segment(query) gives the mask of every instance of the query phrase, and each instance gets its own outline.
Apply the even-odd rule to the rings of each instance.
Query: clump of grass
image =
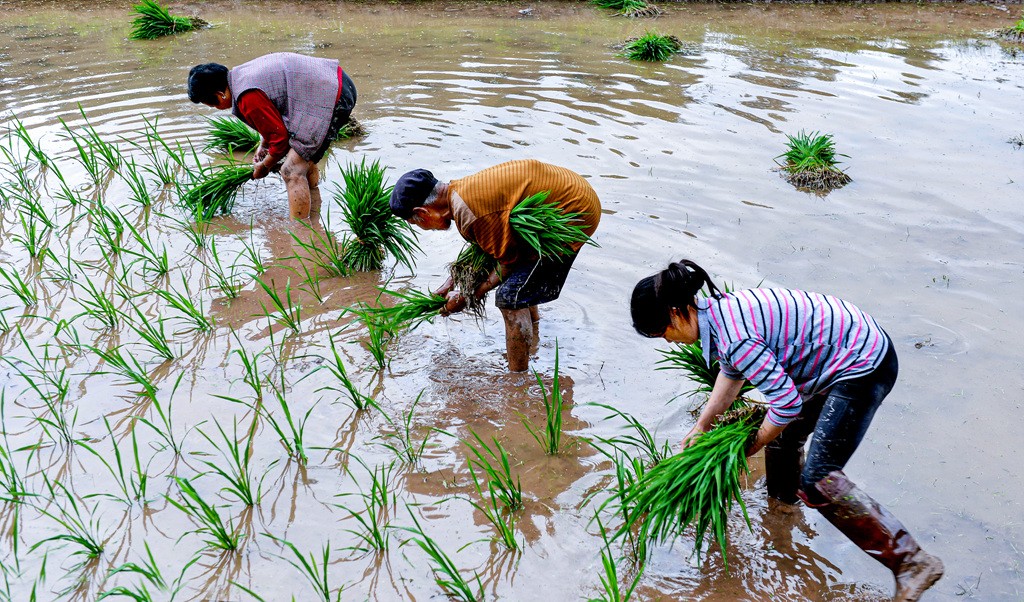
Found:
[[[586,242],[594,244],[578,223],[583,215],[578,213],[564,213],[553,204],[546,202],[551,191],[542,191],[528,197],[515,206],[510,213],[509,222],[516,234],[542,258],[551,258],[572,253],[572,244]]]
[[[554,372],[550,396],[539,373],[535,371],[534,375],[541,390],[545,411],[545,426],[543,431],[534,428],[525,417],[521,418],[524,425],[548,455],[557,455],[559,450],[562,432],[562,419],[563,401],[560,384],[559,373],[559,355],[558,346],[556,341]]]
[[[345,184],[344,189],[336,192],[335,199],[342,209],[343,216],[354,236],[345,242],[345,260],[350,267],[358,271],[371,271],[383,268],[386,256],[391,255],[398,263],[413,269],[413,253],[419,250],[411,226],[391,212],[389,202],[392,187],[388,186],[384,176],[385,169],[376,161],[368,165],[364,159],[358,164],[348,164],[342,173]]]
[[[776,158],[776,162],[783,157],[785,162],[780,163],[784,177],[795,186],[819,192],[825,192],[844,186],[852,179],[838,167],[837,157],[846,155],[836,154],[832,135],[815,132],[807,133],[803,131],[794,136],[787,135],[787,150]]]
[[[614,10],[616,16],[623,16],[631,18],[644,17],[654,17],[659,15],[663,12],[656,6],[652,5],[643,0],[593,0],[593,4],[600,8]]]
[[[357,120],[351,117],[348,122],[340,128],[334,138],[334,141],[339,141],[346,140],[357,137],[364,136],[367,132],[365,127]]]
[[[205,169],[201,180],[181,197],[181,201],[188,210],[200,221],[207,221],[220,214],[226,215],[231,213],[239,188],[252,179],[253,169],[252,165],[228,165]]]
[[[659,62],[666,60],[682,49],[682,43],[677,37],[660,34],[654,31],[647,31],[640,37],[628,39],[623,45],[621,56],[636,61]]]
[[[209,23],[196,17],[187,17],[171,15],[168,10],[154,0],[143,0],[132,8],[132,12],[136,15],[132,23],[132,30],[129,35],[129,39],[138,40],[146,40],[207,27]]]
[[[1016,22],[1011,27],[1004,29],[998,31],[998,35],[1002,38],[1009,41],[1021,43],[1024,43],[1024,18],[1022,18]]]
[[[485,283],[492,272],[499,267],[498,262],[492,257],[488,255],[476,243],[470,243],[464,247],[455,260],[448,267],[454,285],[461,293],[466,301],[466,311],[477,317],[482,318],[485,311],[486,295],[479,297],[474,293],[481,285]]]
[[[225,152],[233,152],[252,153],[257,149],[260,143],[260,134],[236,117],[215,117],[209,119],[210,127],[208,135],[209,137],[206,149]]]
[[[762,406],[748,406],[725,413],[715,428],[701,435],[683,452],[660,462],[629,487],[623,498],[623,503],[632,509],[628,514],[628,519],[616,533],[616,537],[624,535],[639,523],[638,539],[642,542],[670,542],[691,524],[696,526],[695,553],[699,562],[704,536],[710,530],[719,545],[726,568],[727,521],[734,501],[738,502],[749,529],[750,523],[741,495],[740,476],[749,472],[746,456],[746,450],[764,415]]]

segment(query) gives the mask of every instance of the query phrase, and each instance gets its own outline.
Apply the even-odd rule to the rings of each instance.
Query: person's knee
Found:
[[[288,183],[307,180],[308,166],[296,161],[288,160],[282,165],[280,173],[283,179]]]

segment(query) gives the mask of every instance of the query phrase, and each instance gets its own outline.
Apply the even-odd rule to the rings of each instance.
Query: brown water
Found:
[[[84,196],[104,198],[168,249],[174,273],[158,285],[185,292],[181,279],[217,325],[210,334],[189,333],[178,312],[149,292],[154,283],[131,275],[137,305],[152,318],[163,314],[178,357],[164,364],[126,327],[107,332],[90,317],[75,318],[86,277],[114,296],[89,220],[79,220],[49,241],[57,256],[88,262],[75,287],[47,280],[55,262],[34,263],[11,237],[23,232],[15,207],[2,208],[0,266],[30,275],[42,301],[30,310],[5,289],[0,304],[13,330],[0,336],[7,444],[33,498],[30,505],[0,505],[1,599],[25,600],[46,563],[39,599],[94,599],[99,591],[140,580],[125,573],[103,580],[110,568],[142,560],[147,543],[169,582],[185,569],[181,599],[252,600],[236,583],[269,600],[313,599],[310,585],[279,556],[295,560],[264,532],[316,554],[329,542],[331,588],[346,587],[342,599],[441,599],[426,556],[396,530],[386,554],[355,553],[357,524],[334,504],[361,504],[351,493],[369,490],[365,468],[392,462],[381,437],[396,430],[378,411],[353,413],[322,365],[333,334],[355,380],[398,424],[419,394],[413,427],[429,443],[419,469],[395,467],[393,525],[412,526],[406,504],[466,575],[479,572],[487,598],[573,600],[599,595],[601,540],[590,518],[612,484],[611,464],[581,440],[621,432],[594,403],[613,404],[674,443],[690,428],[689,383],[677,373],[654,371],[659,346],[632,333],[625,304],[634,281],[683,256],[695,259],[732,286],[777,285],[832,293],[853,301],[877,317],[897,343],[903,373],[846,472],[904,520],[925,546],[945,560],[947,573],[926,600],[1024,600],[1024,489],[1018,453],[1024,383],[1019,337],[1024,330],[1024,153],[1006,141],[1024,133],[1024,54],[986,36],[1014,15],[989,6],[671,6],[658,21],[615,19],[584,4],[509,4],[369,5],[277,3],[200,5],[214,29],[150,42],[131,42],[123,5],[4,3],[0,8],[0,105],[6,125],[14,113]],[[455,232],[423,234],[417,270],[321,280],[320,297],[301,292],[302,333],[268,326],[260,305],[269,301],[243,266],[241,297],[230,303],[209,286],[209,251],[195,251],[174,221],[173,192],[159,192],[152,212],[139,209],[121,177],[91,188],[57,119],[80,129],[79,103],[103,137],[136,141],[147,117],[168,140],[202,142],[209,110],[188,103],[183,86],[188,66],[209,60],[233,65],[270,50],[338,57],[359,88],[356,116],[370,129],[366,138],[334,146],[325,163],[329,192],[345,162],[379,158],[391,177],[418,166],[449,180],[509,159],[532,157],[566,166],[590,178],[605,207],[596,247],[584,249],[560,299],[542,309],[541,344],[532,364],[550,387],[558,341],[567,438],[560,456],[546,457],[519,421],[520,412],[538,424],[544,412],[536,379],[504,372],[502,325],[493,309],[481,325],[465,317],[427,325],[401,338],[388,369],[378,374],[343,308],[372,297],[380,283],[424,289],[439,284],[461,243]],[[757,465],[746,498],[754,530],[733,522],[728,573],[715,550],[701,569],[690,557],[692,534],[654,552],[639,589],[641,599],[758,600],[876,600],[888,596],[891,577],[811,511],[769,512]],[[215,424],[249,429],[253,412],[224,396],[252,400],[236,350],[260,355],[260,372],[281,382],[295,417],[306,415],[307,467],[290,462],[266,421],[258,422],[251,469],[264,480],[262,502],[252,511],[219,491],[225,481],[204,471],[203,459],[224,463],[198,430],[218,439]],[[146,507],[114,501],[119,486],[95,455],[54,444],[37,418],[50,416],[16,369],[46,349],[70,381],[66,415],[78,414],[72,430],[112,464],[113,438],[128,458],[134,430],[151,480]],[[301,282],[282,183],[276,176],[246,189],[234,212],[213,230],[218,250],[228,265],[250,244],[261,253],[276,287]],[[507,447],[527,500],[516,527],[521,553],[490,542],[494,529],[463,499],[471,494],[465,439],[470,429]],[[832,132],[854,183],[823,197],[797,192],[771,170],[787,134],[804,129]],[[184,455],[177,459],[134,415],[158,420],[157,409],[87,349],[71,345],[75,331],[82,346],[126,346],[157,382],[160,407],[170,406]],[[246,533],[239,554],[202,553],[196,525],[163,498],[180,496],[171,475],[188,478]],[[105,543],[102,556],[79,569],[73,543],[44,540],[67,532],[52,518],[73,499],[63,492],[50,504],[45,479],[64,484]],[[610,46],[650,27],[676,35],[700,51],[656,66],[623,61]],[[53,172],[28,166],[61,228],[82,214],[56,200]],[[281,418],[269,384],[263,400]],[[327,225],[344,230],[336,209]]]

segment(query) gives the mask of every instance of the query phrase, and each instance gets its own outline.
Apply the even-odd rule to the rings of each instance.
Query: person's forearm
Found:
[[[721,414],[727,410],[736,399],[743,384],[744,380],[736,380],[726,377],[721,371],[716,379],[713,389],[708,401],[697,422],[697,426],[706,431],[710,429]]]
[[[747,456],[753,455],[762,449],[766,445],[775,439],[781,434],[785,427],[776,425],[772,423],[766,418],[765,418],[758,430],[755,440],[747,450]]]
[[[499,285],[501,281],[498,271],[494,270],[489,275],[486,281],[479,285],[474,293],[477,298],[483,297],[485,295],[491,290]]]

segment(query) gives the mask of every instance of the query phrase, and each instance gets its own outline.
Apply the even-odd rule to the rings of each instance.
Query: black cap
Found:
[[[396,183],[392,191],[390,199],[390,208],[395,215],[406,220],[412,216],[414,208],[422,206],[438,181],[428,169],[416,169],[403,174]]]

